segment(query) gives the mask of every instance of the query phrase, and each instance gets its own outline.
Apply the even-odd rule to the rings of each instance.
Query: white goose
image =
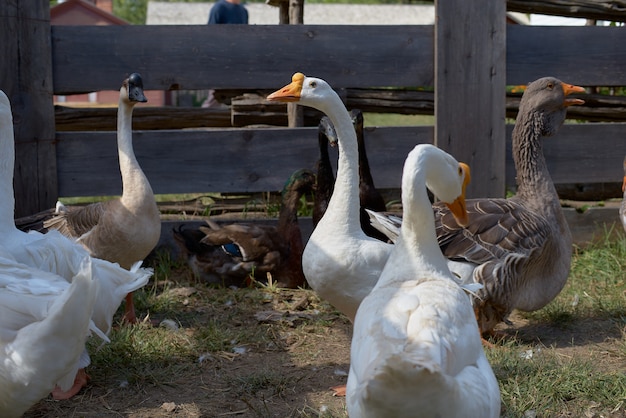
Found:
[[[159,241],[161,226],[160,215],[152,189],[135,156],[132,143],[132,112],[136,103],[147,101],[144,95],[142,78],[138,73],[134,73],[124,80],[120,90],[117,126],[117,139],[120,171],[122,176],[123,190],[120,198],[79,207],[67,208],[59,201],[54,216],[43,223],[45,228],[58,230],[65,236],[75,239],[87,249],[93,257],[117,263],[129,270],[136,262],[141,261],[152,251]],[[132,323],[137,321],[131,292],[126,297],[125,320]]]
[[[352,320],[362,299],[370,292],[377,280],[391,250],[391,245],[369,237],[361,230],[360,219],[358,149],[357,139],[352,119],[339,97],[325,81],[318,78],[305,77],[302,73],[295,73],[292,78],[292,83],[269,95],[267,99],[271,101],[294,102],[318,109],[329,117],[337,133],[339,156],[334,190],[326,211],[311,235],[304,250],[302,260],[303,271],[308,283],[319,295]]]
[[[448,205],[460,225],[466,224],[467,218],[464,201],[464,189],[469,179],[469,168],[434,146],[423,144],[410,152],[405,163],[402,180],[402,202],[405,216],[399,237],[377,284],[361,304],[355,318],[351,350],[351,363],[347,386],[347,410],[351,418],[374,417],[500,417],[500,394],[497,381],[484,353],[479,332],[469,297],[459,285],[449,269],[437,242],[432,208],[427,194],[426,187]]]
[[[466,201],[470,221],[468,228],[460,228],[446,208],[435,204],[436,227],[439,244],[445,256],[459,262],[466,270],[460,274],[466,282],[475,282],[483,285],[473,300],[481,334],[488,334],[515,309],[533,311],[542,308],[556,297],[565,284],[569,273],[572,250],[572,237],[561,208],[559,198],[552,182],[542,150],[542,139],[555,134],[563,122],[569,106],[585,103],[582,99],[568,98],[569,94],[584,92],[584,88],[564,83],[554,77],[544,77],[529,84],[524,92],[512,136],[513,155],[517,174],[517,195],[507,199],[473,199]],[[388,230],[398,229],[400,218],[377,216],[378,220],[374,223]]]
[[[35,403],[46,396],[58,386],[61,391],[68,391],[72,386],[79,368],[89,330],[100,333],[90,319],[96,302],[98,283],[92,279],[91,260],[86,256],[82,267],[70,284],[62,277],[20,264],[9,253],[1,253],[0,258],[0,417],[19,417]],[[106,336],[100,335],[107,342]]]
[[[12,115],[10,103],[5,93],[0,90],[0,247],[18,263],[59,276],[70,282],[80,273],[84,260],[90,256],[84,248],[55,231],[44,234],[33,231],[26,233],[17,229],[14,222],[14,202],[13,179],[15,154]],[[152,274],[150,269],[141,269],[136,264],[130,271],[108,261],[92,258],[91,261],[94,279],[98,281],[97,299],[91,317],[100,334],[105,336],[110,331],[114,314],[125,295],[144,286]],[[79,372],[75,384],[68,392],[56,391],[52,394],[58,399],[62,399],[73,396],[86,384],[86,376],[82,369],[89,364],[88,356],[82,356]]]

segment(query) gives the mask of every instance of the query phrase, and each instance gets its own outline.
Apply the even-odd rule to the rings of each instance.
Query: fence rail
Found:
[[[506,0],[450,0],[436,4],[438,26],[355,26],[282,25],[274,26],[234,25],[208,26],[49,26],[49,3],[36,0],[8,0],[0,3],[0,39],[11,40],[2,43],[3,59],[0,63],[0,86],[12,99],[16,137],[16,216],[26,215],[51,206],[58,196],[119,194],[120,190],[114,132],[56,132],[52,95],[118,89],[123,77],[134,70],[143,74],[146,89],[275,89],[287,83],[295,70],[324,78],[337,89],[434,86],[435,128],[383,128],[367,130],[369,155],[377,186],[396,189],[400,184],[400,167],[409,149],[418,142],[433,142],[474,166],[470,196],[501,196],[514,179],[507,142],[505,85],[523,84],[549,74],[571,83],[586,86],[625,86],[626,78],[626,31],[620,27],[528,27],[504,24]],[[137,131],[134,138],[137,157],[157,193],[179,193],[185,191],[246,192],[279,190],[292,169],[312,166],[317,156],[315,129],[239,129]],[[568,125],[544,144],[551,172],[557,183],[620,181],[626,124],[595,123]]]

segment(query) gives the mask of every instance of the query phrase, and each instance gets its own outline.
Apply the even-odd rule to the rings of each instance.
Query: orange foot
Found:
[[[68,391],[64,391],[57,385],[52,392],[53,399],[58,400],[65,400],[69,399],[75,395],[80,391],[82,387],[86,386],[88,381],[89,377],[83,368],[78,370],[73,385]]]
[[[346,396],[346,385],[344,384],[345,385],[340,385],[329,388],[333,391],[333,396],[344,397]]]
[[[132,293],[128,293],[126,297],[125,311],[124,315],[122,319],[123,322],[129,324],[134,324],[138,323],[135,312]]]

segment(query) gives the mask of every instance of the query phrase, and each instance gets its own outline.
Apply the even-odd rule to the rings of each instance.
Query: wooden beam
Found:
[[[15,170],[14,185],[16,202],[15,215],[20,216],[31,214],[54,205],[57,195],[54,112],[52,100],[52,74],[50,32],[49,2],[37,0],[2,0],[0,4],[0,49],[0,87],[7,95],[11,102],[13,114],[15,141]]]
[[[622,0],[612,0],[608,1],[596,0],[561,0],[557,1],[551,0],[507,0],[507,9],[514,12],[543,14],[579,18],[602,20],[620,22],[626,22],[626,1]]]
[[[537,26],[507,25],[506,65],[506,80],[509,85],[525,84],[545,76],[554,76],[568,83],[586,86],[626,86],[626,32],[623,27],[581,26],[562,27],[554,26],[547,27]]]
[[[160,194],[219,192],[238,193],[280,191],[284,185],[284,181],[296,170],[304,168],[313,169],[319,156],[317,133],[317,127],[310,128],[220,129],[181,131],[134,131],[133,142],[138,161],[151,183],[154,192]],[[122,193],[115,132],[58,132],[59,195],[64,197],[77,196],[116,195]],[[367,128],[365,134],[368,156],[377,188],[399,188],[402,165],[409,151],[418,143],[432,143],[432,127],[392,127],[388,128]],[[336,148],[332,148],[331,160],[335,165],[337,160]]]
[[[505,58],[506,36],[506,0],[440,0],[435,2],[437,24],[435,28],[435,114],[436,118],[435,135],[435,144],[455,156],[458,160],[468,163],[472,169],[472,179],[467,192],[468,197],[503,197],[505,192],[505,129],[506,65]]]
[[[133,141],[138,160],[149,179],[155,192],[161,194],[220,192],[238,193],[280,191],[286,178],[299,168],[313,168],[319,154],[317,143],[317,127],[310,128],[218,129],[179,131],[135,131]],[[565,124],[554,137],[546,138],[543,143],[549,171],[556,184],[622,183],[622,159],[626,152],[626,123],[591,123],[587,124]],[[63,197],[113,195],[122,193],[115,132],[57,132],[59,195]],[[383,127],[365,129],[365,138],[372,174],[377,187],[383,189],[399,189],[402,165],[409,151],[418,143],[432,143],[435,130],[431,127]],[[510,147],[512,126],[508,125],[503,137],[506,147],[506,187],[515,188],[515,174]],[[331,161],[336,164],[336,148],[331,148]],[[473,177],[478,176],[482,168],[478,167],[472,171]]]
[[[294,72],[300,71],[308,75],[324,78],[332,87],[420,86],[433,84],[433,28],[428,26],[384,26],[370,25],[356,26],[334,25],[325,26],[303,25],[130,25],[126,26],[53,26],[51,35],[54,48],[53,70],[55,95],[119,89],[119,80],[129,73],[135,71],[141,73],[146,90],[205,89],[209,87],[217,89],[243,88],[275,90],[287,84]],[[361,46],[364,39],[368,40],[366,47]]]

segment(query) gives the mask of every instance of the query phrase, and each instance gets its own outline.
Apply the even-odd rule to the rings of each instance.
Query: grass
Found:
[[[604,417],[626,417],[626,305],[626,239],[622,234],[617,240],[606,239],[585,249],[577,249],[574,254],[568,282],[558,297],[542,310],[522,315],[533,324],[546,325],[572,336],[571,351],[565,342],[558,342],[559,348],[565,348],[567,355],[553,345],[547,347],[537,343],[526,343],[518,340],[488,351],[488,356],[500,383],[504,408],[503,417],[533,416],[542,417],[566,416],[565,411],[573,416]],[[597,335],[598,339],[580,346],[586,331],[590,336]]]
[[[381,113],[364,113],[364,127],[371,127],[394,126],[434,126],[435,120],[434,116],[430,115],[409,115]]]
[[[624,414],[623,404],[626,400],[626,376],[623,370],[613,370],[599,371],[595,365],[596,358],[581,358],[567,357],[560,354],[553,348],[547,347],[541,348],[515,343],[510,343],[488,352],[488,356],[500,385],[503,404],[502,417],[518,417],[535,416],[539,417],[578,416],[585,411],[586,416],[609,416],[619,411]],[[568,412],[574,415],[563,415]]]
[[[349,339],[335,339],[339,327],[349,328],[347,320],[309,290],[282,290],[270,284],[235,290],[209,287],[192,282],[186,266],[170,258],[168,254],[158,254],[154,260],[155,276],[147,286],[134,294],[138,312],[149,312],[150,320],[170,320],[168,327],[140,324],[133,326],[116,326],[111,335],[112,342],[99,347],[98,340],[89,341],[93,366],[90,370],[93,380],[114,387],[129,387],[141,392],[151,388],[172,387],[178,392],[184,382],[199,380],[207,370],[214,368],[215,377],[221,376],[221,390],[245,404],[251,416],[275,416],[276,403],[290,403],[306,375],[299,371],[325,366],[325,357],[340,344],[347,346]],[[560,295],[544,309],[521,316],[528,324],[520,328],[520,334],[486,351],[500,385],[502,402],[502,417],[626,417],[626,236],[575,251],[569,280]],[[312,417],[346,417],[344,401],[334,398],[334,403],[314,399],[299,400],[285,416]],[[256,312],[267,310],[296,313],[292,308],[303,297],[308,300],[297,319],[260,322],[255,319]],[[263,354],[267,360],[251,366],[234,366],[241,350]],[[284,363],[287,358],[294,364],[285,370]],[[226,366],[232,367],[230,373],[219,371]],[[598,336],[588,341],[583,338],[590,335]],[[551,340],[554,333],[561,336]]]
[[[626,320],[626,238],[621,232],[618,239],[606,239],[585,249],[575,249],[568,280],[564,288],[556,299],[545,308],[526,316],[537,321],[553,321],[567,323],[586,318],[612,318]],[[610,236],[612,231],[606,231],[606,237]]]

